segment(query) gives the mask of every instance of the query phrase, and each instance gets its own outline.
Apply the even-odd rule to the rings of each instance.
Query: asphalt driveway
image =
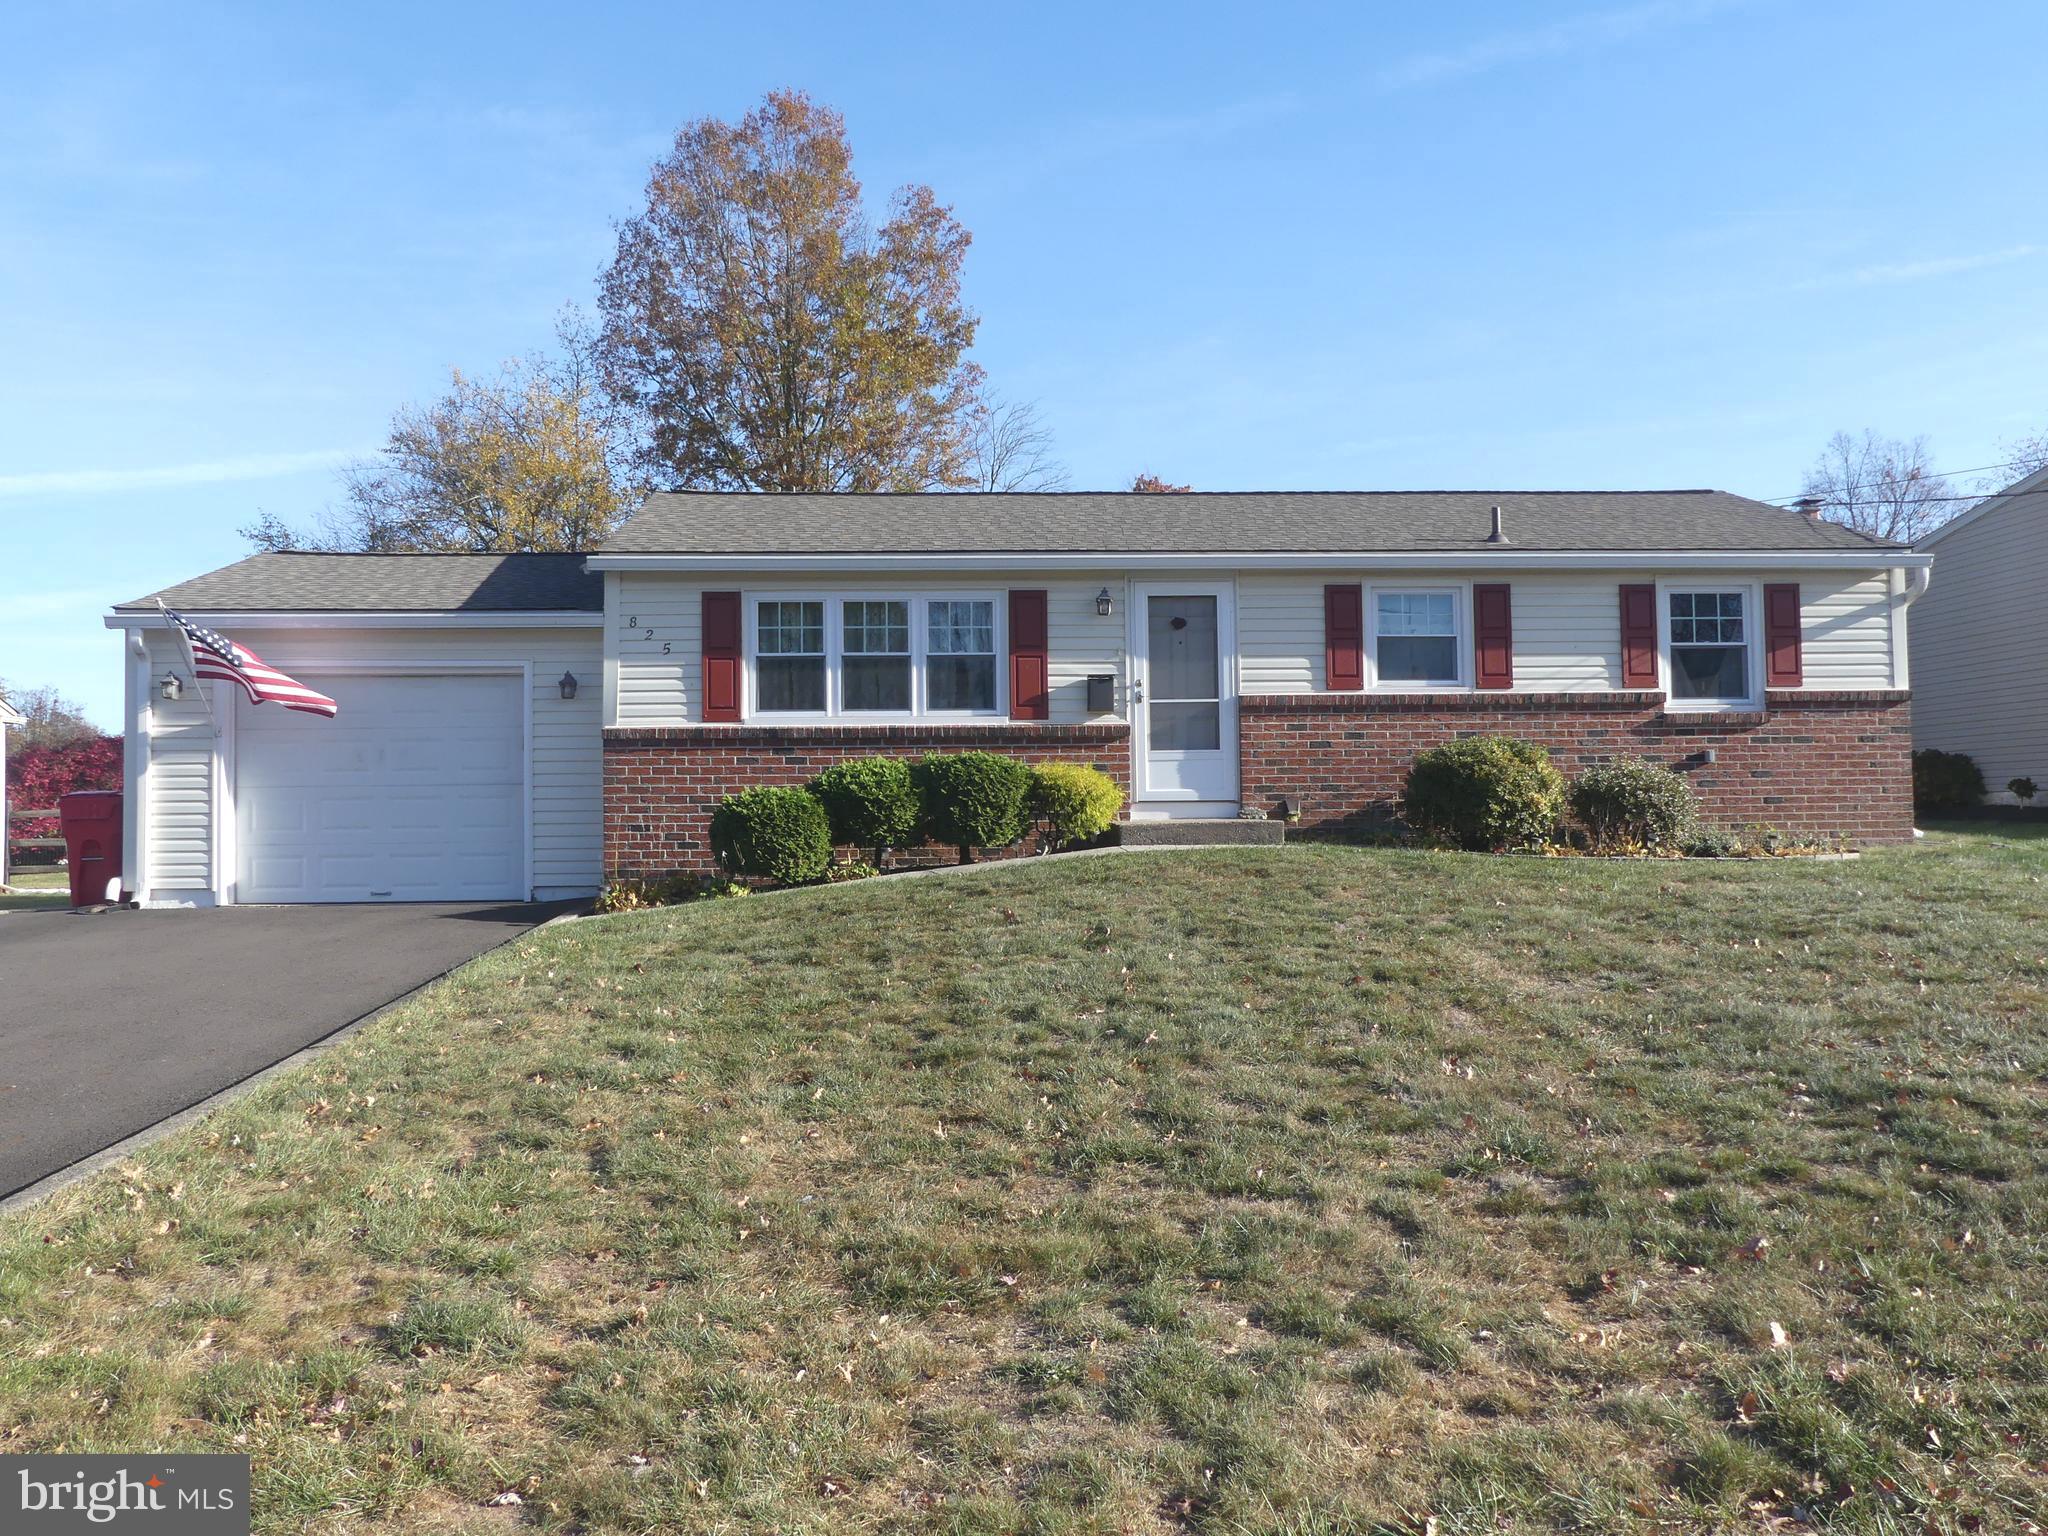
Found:
[[[0,914],[0,1198],[99,1151],[268,1067],[573,904],[468,903],[270,907],[102,913],[24,912]]]

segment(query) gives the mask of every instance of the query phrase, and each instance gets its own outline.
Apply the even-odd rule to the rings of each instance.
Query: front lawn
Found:
[[[1820,1528],[1880,1532],[2024,1530],[2048,1497],[2048,845],[1983,824],[1854,863],[1628,864],[1306,848],[1140,854],[820,889],[557,926],[499,950],[301,1071],[103,1176],[0,1223],[0,1450],[244,1449],[254,1456],[261,1531],[541,1528],[564,1531],[1498,1532]]]

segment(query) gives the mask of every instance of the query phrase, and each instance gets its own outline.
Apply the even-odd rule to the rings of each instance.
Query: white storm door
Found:
[[[306,679],[336,698],[340,713],[332,720],[238,698],[235,726],[236,900],[247,903],[525,899],[526,854],[525,683],[522,675],[490,673],[351,674],[305,672]]]
[[[1156,814],[1234,814],[1239,794],[1235,654],[1231,588],[1227,585],[1158,582],[1135,585],[1131,624],[1135,753],[1134,802]]]

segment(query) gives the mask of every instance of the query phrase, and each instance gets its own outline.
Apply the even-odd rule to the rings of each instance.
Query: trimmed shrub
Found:
[[[928,754],[910,769],[922,803],[922,828],[930,840],[958,848],[961,863],[973,862],[973,848],[1007,847],[1023,837],[1027,823],[1027,798],[1032,782],[1031,770],[1021,762],[992,752],[969,752],[957,754]]]
[[[1637,849],[1666,853],[1679,850],[1697,822],[1697,799],[1683,777],[1666,766],[1641,758],[1624,758],[1586,770],[1572,782],[1568,797],[1570,813],[1586,831],[1595,849]]]
[[[805,789],[793,787],[757,787],[724,799],[712,814],[710,830],[711,849],[722,868],[732,875],[768,879],[787,886],[814,883],[824,878],[833,858],[829,823],[824,807]]]
[[[825,808],[834,844],[852,844],[873,852],[873,864],[879,867],[888,848],[905,846],[916,834],[920,820],[920,799],[907,762],[898,759],[874,757],[847,760],[825,769],[810,782],[809,789]]]
[[[2038,786],[2032,778],[2023,776],[2008,780],[2007,790],[2023,805],[2032,801],[2038,792]]]
[[[1419,753],[1410,769],[1403,801],[1403,816],[1412,827],[1472,851],[1539,844],[1550,838],[1560,818],[1565,795],[1565,782],[1542,746],[1508,736],[1478,736],[1459,740]]]
[[[1917,812],[1932,813],[1975,807],[1981,802],[1985,791],[1985,781],[1981,770],[1968,754],[1930,749],[1913,752],[1912,759],[1914,805]]]
[[[1063,848],[1101,836],[1113,824],[1125,801],[1122,789],[1106,774],[1090,766],[1057,762],[1038,765],[1033,770],[1031,802],[1052,847]]]

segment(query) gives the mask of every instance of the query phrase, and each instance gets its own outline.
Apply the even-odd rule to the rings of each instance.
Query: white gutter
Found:
[[[268,611],[183,609],[184,617],[216,628],[307,629],[361,628],[592,628],[604,625],[603,612],[579,610],[461,612],[445,610],[428,612]],[[106,628],[135,630],[164,628],[166,622],[159,613],[117,612],[109,614],[103,621]]]
[[[1151,552],[1062,552],[714,554],[598,554],[586,561],[589,571],[688,572],[750,571],[1065,570],[1315,569],[1360,566],[1382,569],[1478,570],[1555,569],[1919,569],[1931,564],[1932,555],[1909,549],[1766,550],[1518,551],[1511,548],[1482,551]]]

